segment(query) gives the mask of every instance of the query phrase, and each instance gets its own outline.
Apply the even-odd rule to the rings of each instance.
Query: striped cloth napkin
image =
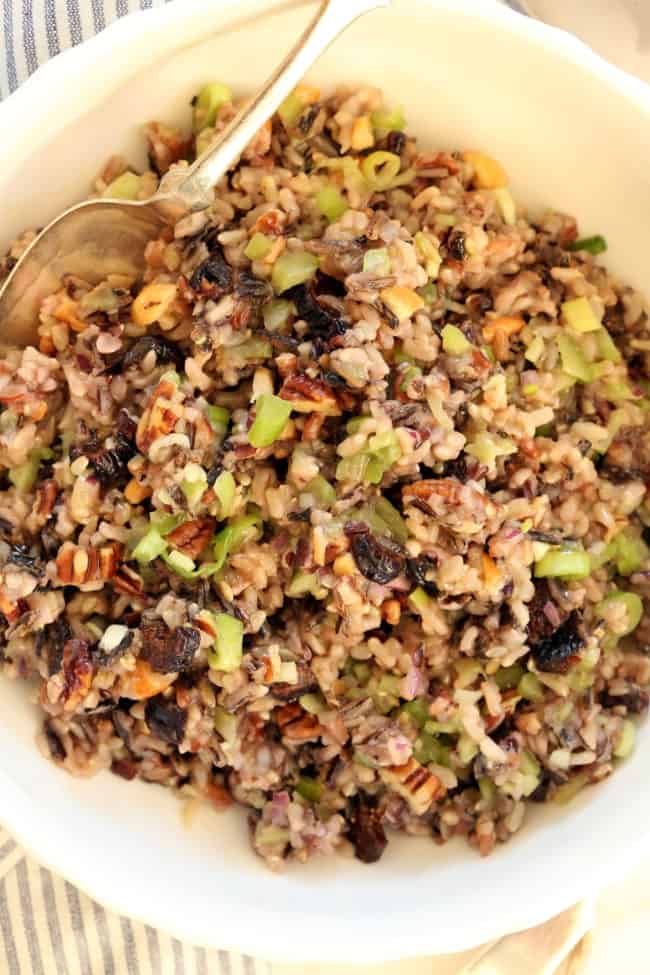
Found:
[[[0,826],[0,975],[161,975],[350,975],[349,966],[299,965],[272,965],[233,953],[212,951],[182,943],[170,935],[106,910],[67,882],[35,863]],[[0,99],[10,94],[45,60],[103,30],[110,22],[135,10],[156,7],[170,0],[0,0],[2,15],[2,62],[0,66]],[[580,905],[540,927],[458,955],[416,960],[371,968],[355,969],[356,975],[578,975],[585,934],[591,922],[591,907]],[[512,7],[521,8],[517,0],[510,0]]]

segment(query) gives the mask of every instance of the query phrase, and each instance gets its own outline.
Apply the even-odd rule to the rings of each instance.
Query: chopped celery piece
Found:
[[[306,106],[317,101],[319,96],[318,91],[300,83],[287,97],[282,103],[278,110],[278,114],[287,129],[293,128],[296,124]]]
[[[249,442],[256,448],[261,448],[269,446],[275,442],[280,436],[286,425],[291,412],[291,403],[272,394],[262,394],[256,402],[256,414],[255,419],[248,433]]]
[[[223,470],[217,478],[213,485],[213,489],[219,501],[220,507],[220,519],[228,518],[231,513],[235,496],[236,488],[235,480],[231,472]]]
[[[242,622],[234,617],[224,613],[219,613],[214,618],[216,631],[215,646],[208,651],[208,661],[211,668],[226,672],[232,672],[238,668],[242,660],[244,627]]]
[[[321,213],[329,222],[333,222],[339,219],[348,208],[347,203],[337,188],[331,185],[327,185],[317,192],[315,196],[315,201]]]
[[[409,595],[408,600],[411,605],[417,612],[421,614],[429,608],[432,602],[431,597],[420,587],[418,587]]]
[[[272,353],[272,348],[271,343],[267,340],[258,336],[253,336],[237,346],[233,346],[230,351],[247,362],[259,359],[266,359],[270,357]]]
[[[165,558],[167,565],[180,575],[184,576],[188,575],[190,577],[196,570],[195,562],[190,557],[179,551],[171,551]]]
[[[457,748],[458,759],[462,765],[467,765],[472,761],[479,751],[479,746],[469,735],[461,734],[458,741]]]
[[[376,151],[364,158],[361,163],[361,170],[370,188],[381,192],[388,189],[393,183],[401,170],[401,158],[395,154],[385,151]]]
[[[471,344],[459,328],[453,325],[446,325],[442,330],[441,336],[443,349],[447,354],[454,355],[461,355],[467,352],[471,348]]]
[[[424,732],[419,735],[414,748],[414,754],[417,761],[424,765],[431,763],[447,766],[450,766],[450,749],[442,744],[432,735]]]
[[[594,332],[601,328],[601,324],[597,318],[589,301],[586,296],[562,302],[561,309],[565,321],[572,330],[578,333],[583,333]]]
[[[374,504],[374,510],[379,517],[387,526],[390,532],[397,541],[403,544],[407,541],[409,533],[405,521],[397,509],[385,497],[379,497]]]
[[[502,219],[506,225],[513,226],[516,224],[516,205],[510,190],[506,187],[496,187],[493,191]]]
[[[589,577],[591,570],[591,564],[589,554],[581,549],[562,549],[556,548],[548,551],[535,565],[534,574],[536,578],[563,578],[567,577],[577,579]]]
[[[106,198],[115,199],[136,200],[141,186],[141,177],[131,172],[125,172],[119,176],[109,184],[101,195]]]
[[[214,125],[219,110],[222,105],[232,100],[232,91],[228,86],[219,82],[211,82],[202,87],[194,103],[193,112],[193,131],[196,135],[206,128]]]
[[[305,491],[313,496],[320,505],[329,506],[336,501],[336,492],[333,486],[324,478],[320,475],[316,475],[306,486]]]
[[[168,534],[181,524],[184,519],[184,514],[172,515],[162,511],[152,511],[150,518],[151,526],[157,531],[159,535],[164,536]]]
[[[477,435],[465,448],[466,452],[484,464],[490,465],[494,463],[499,456],[508,456],[517,453],[517,446],[511,439],[495,434],[482,433]]]
[[[261,533],[262,519],[258,513],[252,513],[241,516],[226,526],[216,535],[214,542],[214,555],[217,572],[222,568],[229,554],[235,552],[245,544],[259,537]]]
[[[417,366],[411,366],[402,372],[400,384],[400,391],[405,392],[413,381],[414,380],[422,376],[422,370]]]
[[[364,662],[357,662],[353,664],[352,669],[354,675],[360,683],[365,684],[370,679],[371,673],[371,669],[370,665]]]
[[[455,687],[462,689],[470,687],[482,674],[483,668],[481,662],[473,659],[462,658],[454,661],[454,665],[457,675],[455,682]]]
[[[426,305],[432,305],[438,300],[438,288],[434,283],[430,283],[418,290]]]
[[[310,280],[319,268],[319,259],[306,251],[294,251],[282,253],[273,266],[272,283],[276,294],[281,294],[293,287]]]
[[[366,453],[359,453],[342,459],[338,462],[336,472],[336,479],[344,481],[348,480],[353,481],[364,481],[369,461],[369,455]]]
[[[323,785],[316,780],[305,776],[301,776],[296,786],[296,792],[309,802],[316,803],[320,801],[323,791]]]
[[[302,708],[308,713],[317,715],[323,713],[326,709],[326,705],[324,699],[319,694],[313,693],[301,695],[299,698],[299,702]]]
[[[24,463],[13,468],[9,469],[8,476],[11,483],[15,486],[19,493],[24,494],[29,493],[32,489],[38,478],[39,469],[41,460],[54,458],[54,452],[49,448],[33,448],[29,454],[29,459]]]
[[[447,722],[434,721],[432,720],[426,722],[424,729],[426,732],[434,735],[438,734],[455,735],[459,733],[459,728],[456,720],[453,719]]]
[[[589,780],[589,773],[584,772],[573,774],[571,778],[565,783],[559,786],[552,798],[553,802],[559,805],[565,805],[572,801],[576,796],[587,784]]]
[[[236,740],[237,724],[237,719],[236,715],[228,713],[223,707],[218,706],[215,710],[214,721],[214,727],[227,743],[232,743]]]
[[[230,412],[225,408],[218,406],[209,405],[206,410],[207,416],[213,431],[221,436],[225,436],[230,420]]]
[[[522,392],[524,396],[531,397],[535,396],[539,390],[539,386],[536,384],[527,384],[522,387]]]
[[[429,702],[424,698],[419,698],[405,703],[401,708],[401,712],[407,714],[419,727],[423,727],[429,718]]]
[[[293,310],[293,306],[291,302],[283,299],[275,299],[268,302],[263,306],[262,313],[265,328],[270,332],[275,332],[282,328],[287,322]]]
[[[181,489],[191,509],[197,505],[208,488],[207,475],[206,471],[198,464],[188,464],[185,469],[184,474],[184,478],[181,484]]]
[[[527,672],[521,678],[517,686],[518,693],[527,700],[534,702],[540,702],[544,697],[545,691],[544,686],[535,674],[531,672]]]
[[[607,330],[603,326],[593,333],[593,337],[596,342],[598,358],[610,362],[620,362],[622,358],[621,353]]]
[[[629,529],[625,529],[617,534],[610,544],[610,558],[615,564],[619,575],[627,577],[640,569],[643,562],[650,554],[650,550],[641,537]]]
[[[224,528],[216,535],[213,549],[214,553],[215,563],[218,567],[217,572],[221,569],[225,563],[228,556],[233,547],[233,542],[234,534],[232,526],[229,525]]]
[[[600,235],[595,235],[591,237],[579,239],[569,244],[567,248],[571,252],[586,251],[594,255],[601,254],[607,250],[607,243],[604,237]]]
[[[500,691],[513,689],[517,687],[523,675],[523,668],[516,664],[511,666],[500,668],[493,677]]]
[[[636,740],[636,727],[632,720],[624,720],[620,738],[617,745],[613,748],[613,753],[616,758],[623,759],[629,757],[634,748]]]
[[[390,109],[383,107],[371,113],[371,122],[375,130],[385,132],[400,131],[405,128],[406,122],[403,110],[401,107]]]
[[[252,261],[261,260],[267,256],[273,246],[273,240],[267,235],[258,232],[253,235],[244,251],[245,256]]]
[[[441,229],[453,227],[457,221],[457,217],[450,213],[437,213],[435,216],[435,226]]]
[[[527,347],[525,351],[525,358],[534,364],[537,364],[544,353],[545,349],[545,342],[541,335],[536,335]]]
[[[299,570],[293,577],[286,588],[285,595],[290,598],[300,598],[307,595],[313,595],[317,600],[325,597],[326,591],[320,584],[318,573],[310,573]]]
[[[559,335],[557,341],[564,373],[584,383],[589,383],[594,379],[592,367],[585,357],[581,350],[572,338],[567,335]]]
[[[362,416],[357,416],[351,418],[346,425],[346,431],[350,436],[360,431],[361,424],[369,418]]]
[[[627,621],[625,629],[617,636],[624,636],[629,634],[634,631],[640,622],[643,615],[643,601],[636,593],[620,591],[616,591],[608,594],[596,607],[597,612],[602,615],[606,608],[613,603],[617,603],[624,607],[627,615]]]
[[[415,235],[414,240],[416,250],[420,256],[425,262],[425,268],[429,278],[435,280],[438,276],[439,271],[442,261],[437,243],[432,236],[419,230]]]
[[[383,277],[389,275],[391,271],[391,264],[387,248],[376,248],[366,251],[363,261],[363,271],[369,273],[374,273],[379,277]]]
[[[494,783],[490,778],[483,776],[478,779],[478,783],[481,799],[485,802],[489,803],[493,802],[496,797],[497,791]]]
[[[151,562],[162,554],[167,550],[167,543],[158,530],[151,528],[140,540],[133,551],[132,555],[134,559],[142,564],[146,564]]]

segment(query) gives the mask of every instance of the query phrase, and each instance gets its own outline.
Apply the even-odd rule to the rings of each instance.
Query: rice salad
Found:
[[[46,755],[75,776],[105,771],[170,787],[187,800],[246,807],[254,850],[272,867],[341,849],[370,864],[381,857],[393,830],[430,836],[437,844],[461,835],[484,856],[521,827],[531,803],[563,803],[609,775],[634,748],[637,718],[649,705],[650,504],[650,331],[644,299],[602,267],[603,237],[580,238],[575,218],[555,211],[530,217],[514,200],[502,165],[480,150],[426,150],[405,130],[405,116],[369,87],[323,93],[301,84],[217,187],[211,209],[183,217],[147,246],[143,278],[110,277],[96,285],[69,276],[41,307],[38,348],[10,349],[0,363],[0,666],[7,676],[31,680],[43,717],[40,745]],[[227,85],[212,82],[193,100],[191,132],[148,124],[149,170],[138,174],[120,156],[111,158],[94,185],[94,195],[145,199],[170,167],[187,165],[225,128],[237,109]],[[6,274],[34,235],[14,242],[1,267]]]

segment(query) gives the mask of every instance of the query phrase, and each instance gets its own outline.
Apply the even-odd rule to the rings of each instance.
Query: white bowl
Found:
[[[289,960],[385,961],[392,958],[458,950],[539,922],[605,885],[640,856],[648,841],[650,736],[644,729],[636,754],[609,780],[560,813],[541,809],[520,834],[486,861],[459,845],[440,849],[428,840],[394,839],[382,861],[371,868],[342,858],[315,861],[275,877],[250,852],[243,811],[219,815],[205,809],[189,830],[182,826],[178,801],[163,790],[108,775],[77,782],[41,758],[33,742],[37,718],[21,686],[0,681],[0,817],[36,857],[109,906],[201,944]],[[516,193],[533,206],[554,204],[578,215],[584,233],[603,232],[611,243],[607,261],[633,284],[645,286],[650,245],[650,89],[607,65],[576,40],[484,0],[404,0],[359,22],[319,63],[312,75],[323,87],[342,81],[373,82],[384,87],[390,101],[406,105],[411,125],[430,145],[483,147],[505,163]],[[38,225],[83,194],[105,158],[115,150],[142,161],[141,122],[152,117],[187,123],[188,100],[199,84],[217,76],[244,93],[257,85],[309,16],[306,8],[269,16],[266,2],[186,0],[120,21],[91,42],[48,63],[0,108],[0,197],[3,202],[2,235],[8,239],[25,226]]]

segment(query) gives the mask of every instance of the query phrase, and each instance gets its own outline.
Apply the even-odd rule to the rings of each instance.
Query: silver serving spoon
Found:
[[[6,345],[24,346],[36,342],[39,310],[44,298],[58,289],[63,275],[71,274],[95,284],[113,273],[135,275],[143,269],[145,244],[157,237],[163,224],[185,213],[206,209],[214,199],[213,187],[236,162],[250,141],[318,58],[349,25],[365,13],[389,5],[392,0],[324,0],[315,19],[282,63],[248,105],[239,112],[217,142],[188,168],[176,167],[165,176],[157,193],[145,202],[103,199],[85,201],[67,210],[48,225],[25,251],[0,289],[0,341]]]

